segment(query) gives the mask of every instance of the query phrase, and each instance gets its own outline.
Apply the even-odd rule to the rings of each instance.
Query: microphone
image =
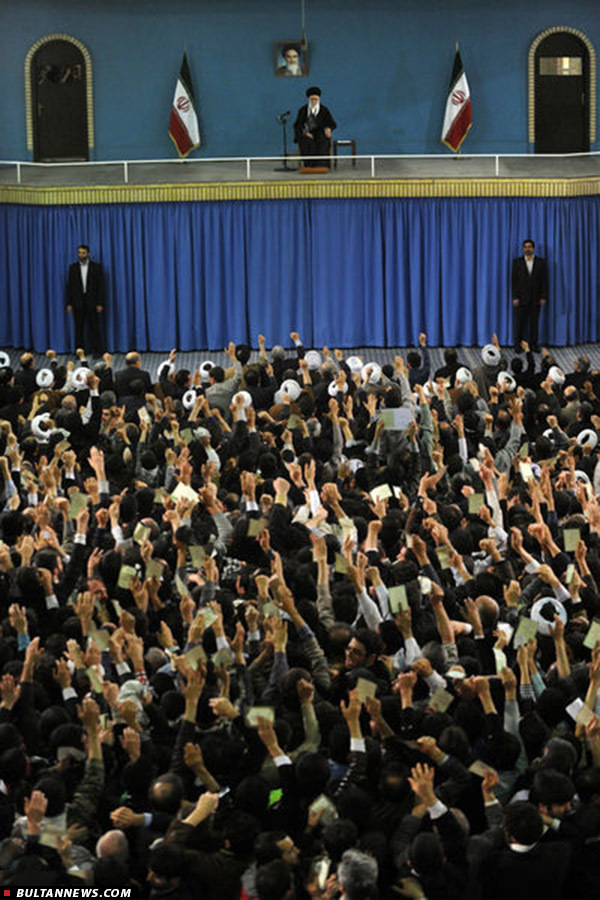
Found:
[[[292,111],[288,110],[276,116],[276,121],[282,124],[284,123],[291,112]]]

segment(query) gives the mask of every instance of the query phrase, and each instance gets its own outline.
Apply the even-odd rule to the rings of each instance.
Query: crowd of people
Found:
[[[82,351],[65,366],[49,350],[47,368],[37,369],[31,353],[0,369],[0,880],[3,886],[133,887],[153,900],[324,900],[404,897],[450,900],[584,899],[600,896],[600,464],[600,379],[584,356],[566,373],[546,350],[536,357],[525,342],[509,364],[495,338],[470,372],[457,349],[446,349],[443,366],[433,372],[426,341],[383,366],[336,350],[306,350],[295,332],[292,350],[260,344],[256,363],[247,345],[228,345],[229,368],[201,361],[194,372],[179,367],[173,350],[153,382],[135,351],[118,372],[109,353],[90,368]]]

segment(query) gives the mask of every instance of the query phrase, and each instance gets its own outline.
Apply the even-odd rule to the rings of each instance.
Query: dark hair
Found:
[[[367,628],[360,628],[355,631],[354,636],[356,640],[364,646],[366,655],[368,657],[374,654],[379,655],[383,649],[383,643],[379,634]]]
[[[81,243],[81,244],[78,245],[78,250],[83,249],[89,253],[90,250],[89,245]]]
[[[543,832],[543,824],[540,812],[532,803],[521,801],[515,801],[507,806],[504,811],[503,823],[504,831],[508,838],[512,838],[519,843],[525,845],[532,845],[541,839]]]
[[[337,819],[324,826],[321,834],[323,845],[331,859],[333,865],[337,865],[343,854],[347,850],[352,848],[356,845],[358,838],[358,829],[354,822],[348,819]]]
[[[530,792],[530,799],[532,803],[541,804],[547,806],[566,803],[572,799],[575,792],[573,783],[569,777],[555,770],[549,769],[543,769],[535,774]]]
[[[46,817],[54,817],[60,814],[64,809],[67,797],[64,783],[58,778],[51,776],[44,776],[35,784],[35,790],[41,791],[47,800],[47,804]]]
[[[176,774],[168,772],[157,777],[152,784],[150,791],[150,799],[153,807],[156,811],[163,812],[173,815],[178,812],[183,796],[183,786],[181,778]]]
[[[156,875],[168,879],[182,877],[184,868],[185,859],[183,848],[162,842],[150,851],[148,862],[148,868],[152,870]]]
[[[535,249],[535,243],[531,238],[527,238],[523,240],[523,246],[526,244],[531,244]]]
[[[274,860],[264,865],[259,867],[256,874],[256,890],[259,900],[281,900],[291,888],[291,874],[289,866],[281,860]]]

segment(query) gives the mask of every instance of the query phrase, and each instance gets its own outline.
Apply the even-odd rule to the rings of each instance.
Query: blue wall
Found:
[[[439,136],[455,41],[459,39],[473,98],[474,127],[463,148],[473,152],[527,152],[527,52],[532,39],[547,26],[566,25],[580,29],[600,49],[600,6],[590,0],[525,5],[514,0],[463,0],[459,2],[404,0],[307,0],[307,28],[311,51],[311,71],[308,79],[279,79],[274,76],[273,43],[300,35],[300,0],[87,0],[2,0],[0,7],[0,77],[3,88],[0,103],[0,159],[26,159],[23,63],[30,45],[50,32],[66,32],[81,40],[91,52],[94,68],[96,159],[173,157],[175,151],[167,135],[170,104],[185,40],[201,116],[202,157],[279,154],[281,133],[274,116],[283,110],[300,106],[307,85],[318,83],[339,124],[338,136],[356,137],[360,153],[443,153]]]

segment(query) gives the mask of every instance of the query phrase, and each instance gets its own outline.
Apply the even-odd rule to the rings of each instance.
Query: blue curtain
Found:
[[[552,346],[599,340],[598,250],[600,238],[600,198],[571,199],[345,200],[272,201],[72,206],[43,208],[0,204],[0,346],[71,349],[73,325],[65,311],[65,274],[80,241],[91,245],[92,258],[101,261],[105,272],[107,300],[105,323],[107,347],[119,350],[221,349],[229,339],[255,344],[260,331],[268,343],[289,343],[289,332],[298,330],[307,344],[401,346],[415,342],[420,331],[426,331],[431,345],[483,344],[496,330],[502,343],[512,338],[510,265],[526,236],[535,239],[538,253],[548,259],[550,278],[549,308],[541,317],[541,338]]]

